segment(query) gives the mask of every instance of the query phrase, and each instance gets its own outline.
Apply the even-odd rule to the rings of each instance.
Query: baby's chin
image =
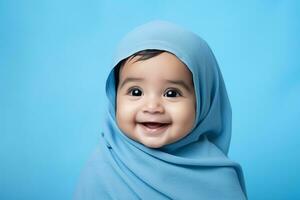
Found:
[[[157,140],[159,139],[155,138],[137,138],[128,136],[131,138],[131,139],[149,148],[159,148],[165,145],[164,142],[158,141]]]
[[[151,148],[156,149],[161,148],[169,144],[173,143],[174,142],[166,141],[162,138],[158,139],[159,138],[148,138],[146,139],[139,140],[136,142],[138,142],[149,148]]]
[[[162,147],[166,145],[164,144],[155,144],[151,143],[151,144],[146,143],[142,143],[143,145],[149,148],[157,149]]]

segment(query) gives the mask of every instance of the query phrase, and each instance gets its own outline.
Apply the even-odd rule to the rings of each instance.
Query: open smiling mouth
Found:
[[[171,123],[166,123],[150,122],[141,122],[143,123],[139,123],[144,130],[148,133],[153,134],[157,134],[161,133],[167,129]]]

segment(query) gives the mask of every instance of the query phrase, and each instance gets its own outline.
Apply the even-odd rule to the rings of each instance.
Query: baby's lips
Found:
[[[167,123],[153,122],[142,122],[141,124],[149,128],[159,128],[160,127],[169,125],[171,123]]]
[[[148,118],[144,119],[136,120],[138,124],[139,123],[157,123],[166,124],[170,124],[171,122],[171,121],[167,119],[152,118],[146,119]]]

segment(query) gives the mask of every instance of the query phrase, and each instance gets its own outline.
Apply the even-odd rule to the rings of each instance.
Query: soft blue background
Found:
[[[299,30],[300,6],[296,1],[265,0],[239,1],[173,1],[169,0],[153,1],[88,1],[36,0],[18,1],[0,0],[0,179],[0,200],[38,200],[71,199],[73,190],[81,169],[97,142],[101,128],[100,123],[105,110],[104,81],[108,73],[114,48],[122,36],[134,27],[153,19],[165,19],[179,24],[199,34],[209,43],[215,54],[222,70],[233,109],[233,135],[229,156],[241,164],[244,170],[249,199],[295,199],[300,197],[299,149],[300,143],[299,119],[300,115],[300,67],[299,57],[300,47]]]

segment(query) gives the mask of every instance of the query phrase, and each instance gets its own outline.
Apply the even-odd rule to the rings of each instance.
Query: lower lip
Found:
[[[150,128],[142,124],[139,124],[145,132],[147,134],[153,135],[157,135],[163,133],[168,127],[169,129],[170,124],[155,128]]]

